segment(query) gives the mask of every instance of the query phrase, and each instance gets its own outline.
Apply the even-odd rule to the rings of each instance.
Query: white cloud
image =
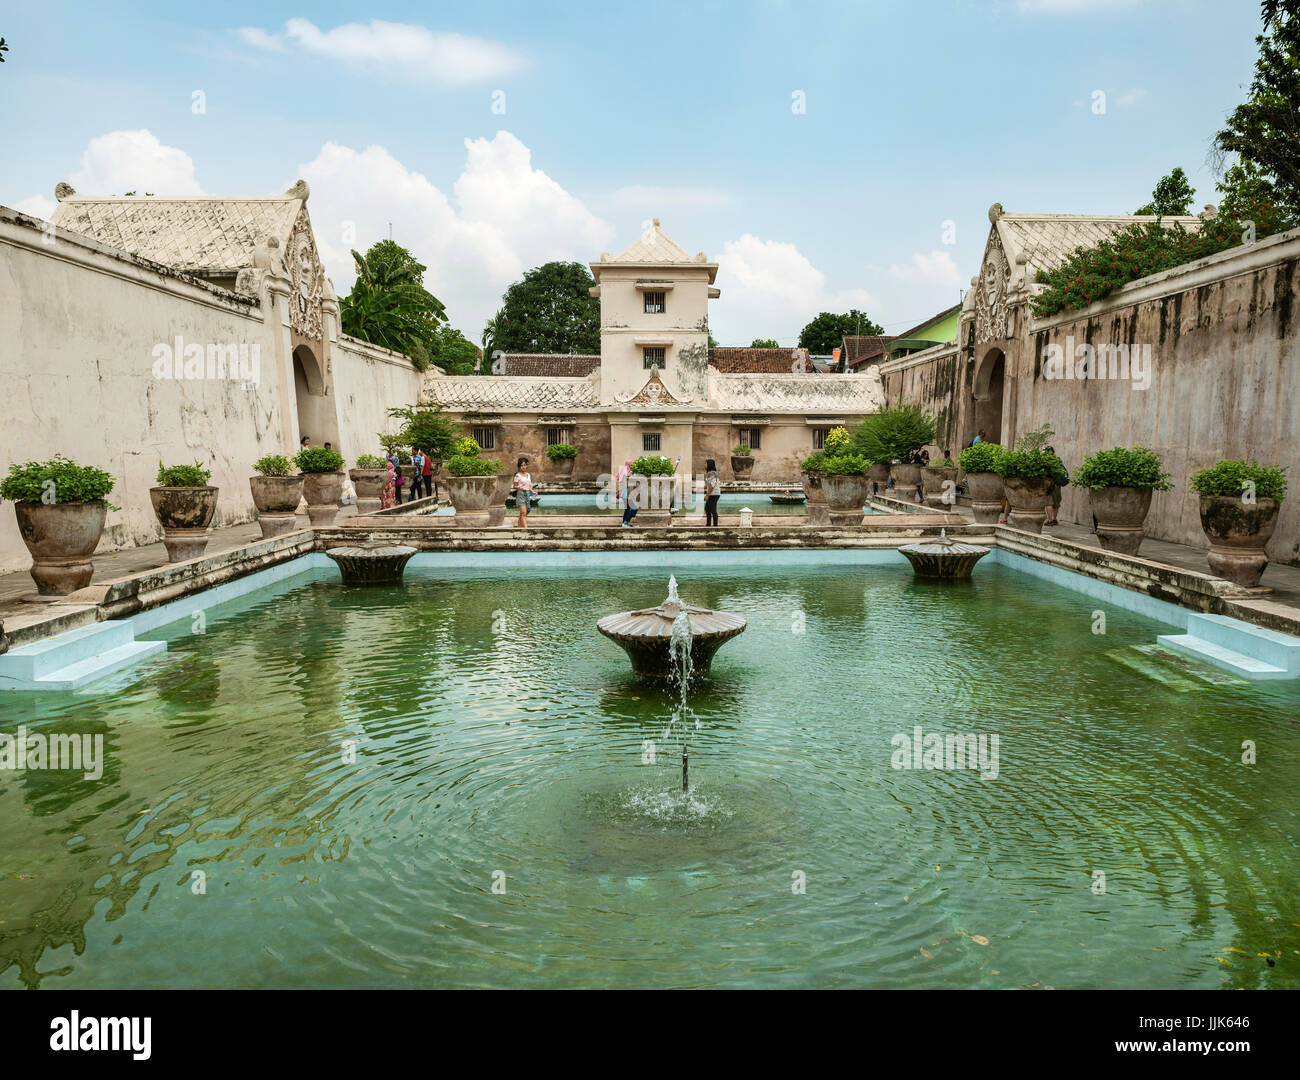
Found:
[[[161,196],[189,196],[203,194],[195,175],[194,161],[183,150],[162,144],[150,131],[143,130],[118,130],[92,139],[83,154],[80,168],[68,176],[68,182],[81,194],[92,195],[124,194],[128,191],[148,192]]]
[[[1136,87],[1115,96],[1114,100],[1117,105],[1124,108],[1128,108],[1134,106],[1146,96],[1146,90],[1140,87]]]
[[[427,265],[426,284],[446,305],[451,322],[476,342],[484,322],[498,307],[505,288],[529,268],[554,259],[589,261],[611,242],[613,230],[547,174],[532,165],[530,149],[510,132],[500,131],[492,138],[466,139],[467,161],[449,196],[426,177],[407,168],[384,148],[375,145],[360,151],[333,143],[325,143],[315,160],[300,167],[300,174],[311,186],[309,209],[322,257],[339,293],[346,293],[354,277],[349,248],[363,249],[387,235],[390,221],[393,238]]]
[[[39,195],[34,195],[14,203],[13,209],[25,214],[47,220],[51,217],[57,205],[56,200]]]
[[[889,276],[907,284],[943,287],[955,287],[960,285],[962,280],[951,254],[947,250],[935,249],[927,253],[918,252],[913,254],[910,262],[903,264],[891,264],[888,269]]]
[[[785,344],[794,344],[802,327],[820,311],[844,312],[856,307],[871,314],[876,299],[862,288],[828,290],[826,276],[792,243],[768,240],[746,233],[736,240],[725,243],[721,257],[718,283],[723,296],[710,306],[714,337],[724,344],[746,344],[755,337],[772,337]]]
[[[283,35],[275,35],[255,27],[242,27],[235,32],[249,45],[271,51],[285,51],[290,44],[319,57],[336,60],[361,73],[402,78],[412,82],[462,85],[511,75],[527,66],[524,56],[507,45],[479,37],[449,32],[436,32],[420,25],[373,20],[368,23],[347,23],[325,31],[305,18],[292,18],[286,21]]]
[[[686,212],[712,210],[730,205],[734,200],[730,193],[715,188],[697,187],[673,187],[633,185],[618,188],[609,195],[606,201],[613,210],[644,214],[652,218],[668,211],[679,211]]]

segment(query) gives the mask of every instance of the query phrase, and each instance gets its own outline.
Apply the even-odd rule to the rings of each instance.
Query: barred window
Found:
[[[824,450],[826,441],[827,434],[830,429],[826,428],[814,428],[812,430],[814,451]]]
[[[655,432],[643,432],[642,439],[644,453],[657,453],[661,451],[661,433]]]
[[[566,444],[573,444],[573,439],[572,428],[564,427],[548,427],[546,430],[546,445],[550,446]]]
[[[756,450],[761,448],[761,429],[757,428],[739,428],[739,441],[740,445]]]
[[[664,370],[665,366],[666,347],[646,347],[644,350],[644,369],[650,369],[655,368]]]
[[[644,312],[657,314],[666,312],[666,303],[665,299],[666,295],[664,291],[646,291],[644,294]]]
[[[496,448],[495,441],[495,428],[489,427],[474,427],[472,430],[472,436],[479,446],[481,450],[493,450]]]

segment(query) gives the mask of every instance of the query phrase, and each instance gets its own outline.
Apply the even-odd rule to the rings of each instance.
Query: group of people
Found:
[[[411,455],[410,491],[407,498],[407,502],[433,495],[433,460],[430,454],[417,448]],[[395,451],[390,451],[386,454],[387,464],[387,475],[381,495],[381,508],[385,509],[402,504],[402,496],[407,480],[403,473],[403,467]]]

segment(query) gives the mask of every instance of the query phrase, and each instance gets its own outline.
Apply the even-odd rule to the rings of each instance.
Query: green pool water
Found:
[[[409,571],[403,590],[344,590],[323,570],[170,627],[167,664],[108,695],[9,695],[0,728],[103,734],[108,762],[99,781],[47,770],[0,774],[0,987],[1300,987],[1299,696],[1292,684],[1212,685],[1156,665],[1167,682],[1122,663],[1167,628],[998,566],[980,566],[970,587],[920,585],[900,566],[674,568],[685,601],[744,614],[749,629],[724,647],[666,738],[674,698],[631,677],[625,655],[595,631],[597,617],[664,599],[667,569]],[[894,737],[923,732],[1000,736],[996,780],[968,770],[896,770]],[[693,794],[679,796],[682,732],[689,740]],[[1243,739],[1256,744],[1257,763],[1241,763]]]

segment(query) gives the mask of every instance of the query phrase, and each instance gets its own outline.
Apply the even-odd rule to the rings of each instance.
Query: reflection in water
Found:
[[[644,752],[674,709],[674,695],[629,676],[623,652],[592,631],[597,617],[662,601],[664,575],[645,571],[412,571],[403,590],[343,590],[321,574],[210,611],[205,635],[175,629],[165,666],[109,695],[14,695],[4,703],[3,727],[104,735],[105,773],[98,781],[37,770],[0,776],[0,986],[1024,986],[1300,986],[1296,839],[1299,693],[1290,685],[1209,687],[1181,693],[1115,662],[1110,653],[1153,641],[1158,625],[1112,610],[1104,638],[1090,633],[1094,600],[1066,595],[1000,567],[980,567],[969,587],[918,584],[900,566],[676,570],[690,602],[746,615],[748,632],[691,691],[691,793],[680,799],[680,756]],[[987,783],[971,772],[891,770],[892,736],[924,730],[1000,734],[1000,778]],[[1239,762],[1245,737],[1269,748],[1252,767]],[[690,933],[690,955],[663,946]]]

